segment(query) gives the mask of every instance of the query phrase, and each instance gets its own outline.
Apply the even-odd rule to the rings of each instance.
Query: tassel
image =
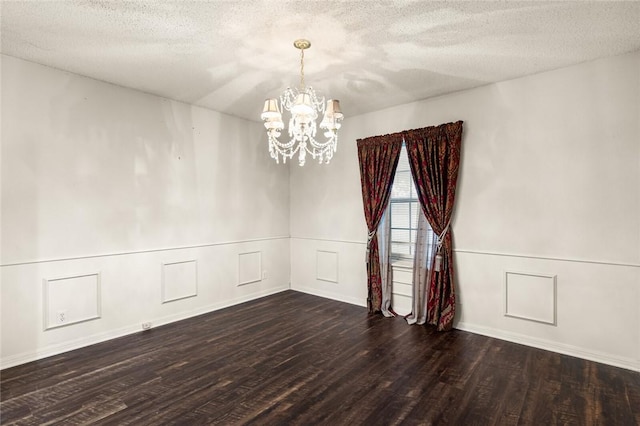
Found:
[[[442,256],[441,254],[437,254],[435,257],[434,271],[439,272],[441,269],[442,260]]]

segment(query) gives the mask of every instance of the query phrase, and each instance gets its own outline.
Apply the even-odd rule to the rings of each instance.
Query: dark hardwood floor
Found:
[[[1,371],[1,420],[3,424],[110,424],[114,425],[209,424],[391,425],[395,424],[514,425],[518,424],[621,425],[640,425],[640,373],[617,368],[460,331],[439,333],[425,326],[408,326],[404,320],[369,316],[364,308],[292,291],[288,291],[251,302],[13,368]]]

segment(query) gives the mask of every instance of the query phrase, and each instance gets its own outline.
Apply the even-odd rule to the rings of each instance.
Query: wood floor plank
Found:
[[[120,425],[208,424],[303,425],[542,425],[553,424],[584,425],[640,425],[640,374],[622,369],[455,330],[442,334],[427,326],[408,326],[403,319],[369,315],[364,308],[292,291],[286,292],[6,370],[0,372],[0,423],[10,425],[77,424]]]

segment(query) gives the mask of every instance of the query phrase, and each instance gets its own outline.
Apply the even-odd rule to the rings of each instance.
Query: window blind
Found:
[[[409,162],[405,145],[403,143],[393,183],[390,204],[391,224],[391,248],[392,256],[398,258],[413,258],[417,231],[419,202],[410,169]]]

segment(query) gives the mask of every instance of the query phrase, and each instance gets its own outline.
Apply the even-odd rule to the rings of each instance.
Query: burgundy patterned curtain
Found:
[[[368,296],[367,300],[369,312],[376,312],[381,310],[382,295],[378,244],[376,236],[376,231],[389,201],[393,179],[397,165],[402,145],[403,135],[399,133],[397,134],[371,137],[357,140],[358,155],[359,159],[362,192],[365,218],[368,229],[367,252],[367,274]]]
[[[438,126],[412,130],[404,132],[405,140],[410,166],[421,206],[426,218],[437,236],[437,251],[427,287],[427,323],[438,326],[438,330],[447,330],[452,328],[455,311],[455,296],[452,237],[450,223],[454,206],[460,160],[462,132],[462,121]]]

